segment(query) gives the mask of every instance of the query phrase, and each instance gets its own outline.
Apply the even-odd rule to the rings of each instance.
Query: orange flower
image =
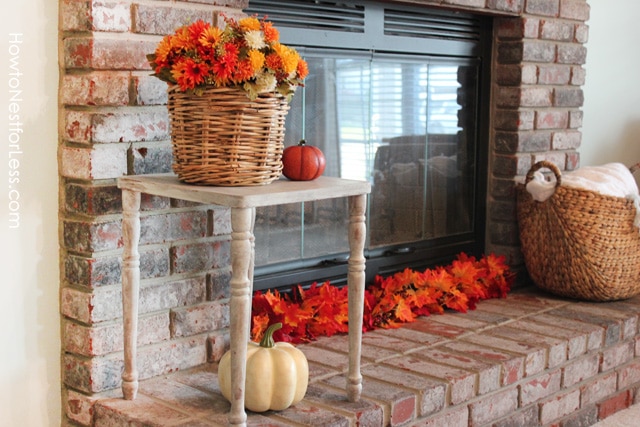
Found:
[[[250,99],[254,99],[262,92],[272,92],[276,91],[290,100],[296,86],[302,85],[302,81],[309,73],[307,64],[303,62],[296,50],[278,43],[279,33],[268,21],[252,17],[242,19],[238,22],[225,16],[226,27],[221,29],[201,20],[177,29],[174,34],[165,36],[160,42],[153,53],[147,57],[156,77],[171,84],[177,84],[182,91],[197,89],[207,85],[224,86],[235,86],[245,91]]]
[[[309,74],[308,65],[306,61],[301,59],[298,61],[297,68],[297,75],[300,80],[305,79],[308,75]]]
[[[222,38],[222,31],[217,27],[208,27],[201,33],[198,40],[200,44],[204,47],[211,48],[215,48],[220,42]]]
[[[265,40],[265,41],[269,43],[278,42],[279,38],[279,31],[269,22],[263,22],[262,30],[264,34]]]
[[[193,43],[199,41],[202,35],[210,26],[210,24],[205,22],[201,20],[198,20],[188,27],[189,36]]]

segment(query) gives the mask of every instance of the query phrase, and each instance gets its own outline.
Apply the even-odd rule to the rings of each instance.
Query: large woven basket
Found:
[[[284,147],[284,124],[289,107],[285,97],[274,93],[262,94],[254,101],[250,100],[244,91],[236,88],[218,88],[212,87],[204,89],[202,94],[183,93],[174,85],[168,89],[168,108],[170,119],[173,154],[174,158],[173,169],[181,181],[192,184],[226,186],[250,186],[267,184],[279,178],[282,172],[282,154]]]
[[[640,293],[640,232],[633,224],[636,213],[633,202],[624,198],[601,195],[595,192],[561,186],[561,173],[553,163],[542,161],[534,165],[527,174],[524,184],[518,184],[517,213],[520,231],[521,248],[529,275],[538,286],[554,294],[577,299],[593,301],[608,301],[628,298]],[[542,168],[549,168],[556,176],[555,193],[548,199],[542,202],[535,201],[524,187],[533,177],[534,172]]]

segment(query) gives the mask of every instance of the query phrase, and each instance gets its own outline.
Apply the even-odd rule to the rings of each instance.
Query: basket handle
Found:
[[[640,162],[637,163],[629,167],[630,172],[631,174],[635,174],[636,171],[640,170]]]
[[[553,163],[549,161],[543,160],[536,163],[531,167],[526,176],[525,181],[525,185],[529,183],[533,178],[535,172],[542,168],[546,168],[551,170],[554,174],[556,179],[556,187],[559,187],[561,184],[561,173],[558,167]],[[640,168],[640,162],[637,167]]]

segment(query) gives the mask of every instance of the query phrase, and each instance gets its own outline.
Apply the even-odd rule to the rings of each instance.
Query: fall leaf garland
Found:
[[[462,253],[449,265],[420,272],[408,269],[387,277],[376,276],[374,283],[365,290],[363,321],[363,332],[379,328],[396,328],[404,323],[413,321],[419,316],[442,313],[448,308],[462,313],[475,308],[478,301],[492,298],[505,297],[512,285],[515,277],[505,262],[505,257],[491,254],[478,259]],[[307,289],[295,285],[287,294],[276,291],[255,292],[252,302],[252,323],[251,336],[254,341],[259,341],[270,324],[281,322],[284,326],[274,334],[274,340],[295,343],[312,341],[319,337],[348,332],[348,287],[338,288],[326,282],[320,285],[314,283]]]

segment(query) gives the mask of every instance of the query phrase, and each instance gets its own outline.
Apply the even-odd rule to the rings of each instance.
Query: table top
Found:
[[[282,178],[266,185],[233,187],[196,185],[181,183],[175,174],[150,174],[146,175],[127,176],[118,178],[118,187],[143,193],[208,204],[213,204],[236,208],[247,208],[276,205],[360,195],[370,193],[371,187],[370,182],[322,176],[312,181],[292,181]]]

